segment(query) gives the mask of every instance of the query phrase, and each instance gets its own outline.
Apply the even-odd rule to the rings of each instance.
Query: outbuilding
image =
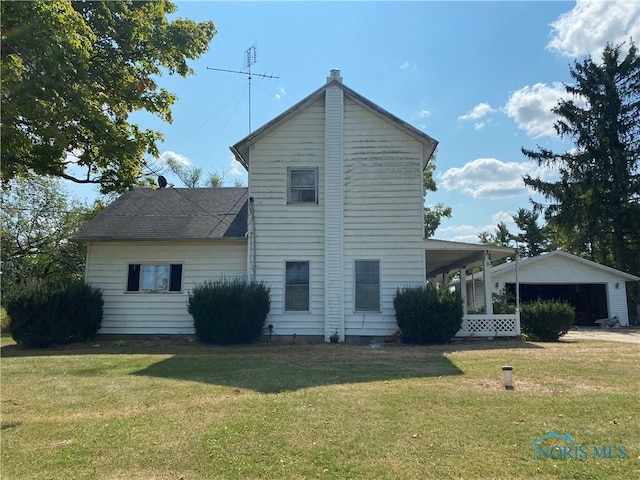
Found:
[[[599,320],[611,319],[611,325],[616,323],[622,326],[628,326],[630,322],[627,302],[626,283],[640,280],[638,277],[560,250],[520,260],[516,270],[516,262],[509,262],[492,268],[491,272],[492,290],[494,294],[509,293],[515,296],[516,284],[519,284],[520,302],[533,301],[537,299],[557,299],[567,301],[575,308],[576,315],[575,324],[582,326],[596,326]],[[470,310],[484,306],[483,281],[481,276],[467,276],[467,296]]]

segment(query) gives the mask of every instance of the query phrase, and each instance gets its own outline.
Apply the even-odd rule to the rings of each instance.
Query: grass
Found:
[[[640,374],[638,345],[608,342],[564,342],[548,344],[507,341],[460,343],[443,346],[384,346],[379,348],[345,345],[258,345],[242,347],[211,347],[184,340],[103,341],[45,350],[23,350],[2,337],[2,402],[1,475],[3,479],[291,479],[550,478],[583,479],[636,478],[640,476]],[[625,446],[627,455],[625,459],[533,459],[533,440],[553,431],[571,435],[580,446]],[[501,365],[513,365],[515,391],[503,389]]]

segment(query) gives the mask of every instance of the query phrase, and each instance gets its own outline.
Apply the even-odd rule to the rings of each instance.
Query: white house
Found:
[[[105,315],[101,333],[193,333],[192,321],[186,309],[186,298],[195,284],[224,277],[242,277],[267,283],[271,291],[271,311],[266,323],[273,326],[273,334],[325,339],[337,333],[340,339],[389,336],[398,330],[392,301],[398,287],[423,284],[429,279],[459,268],[488,263],[488,257],[499,258],[515,253],[513,249],[424,239],[423,226],[423,196],[422,173],[438,145],[434,139],[396,117],[344,85],[339,70],[332,70],[325,85],[230,148],[248,172],[248,189],[137,189],[125,194],[76,233],[74,240],[89,242],[86,279],[105,291]],[[509,336],[519,333],[518,318],[511,315],[502,333]]]
[[[498,295],[506,291],[515,293],[516,282],[519,283],[520,302],[542,299],[554,299],[565,300],[575,307],[576,315],[575,325],[588,326],[596,325],[597,320],[616,318],[621,326],[629,326],[629,320],[625,282],[630,281],[639,281],[638,277],[559,250],[537,256],[519,260],[516,273],[516,262],[510,262],[499,265],[491,269],[491,292]],[[484,281],[481,275],[473,277],[467,276],[466,288],[469,308],[484,306]]]

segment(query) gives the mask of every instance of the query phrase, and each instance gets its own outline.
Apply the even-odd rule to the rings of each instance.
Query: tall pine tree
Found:
[[[512,216],[516,225],[522,233],[513,235],[513,239],[517,242],[521,255],[527,257],[537,256],[546,251],[548,241],[546,233],[546,226],[539,226],[538,221],[539,213],[522,208],[518,208],[516,215]]]
[[[566,91],[574,96],[569,100],[561,100],[553,110],[560,118],[554,126],[558,134],[573,141],[575,148],[563,153],[558,153],[539,147],[537,151],[522,149],[524,155],[542,165],[555,167],[559,171],[560,179],[554,182],[546,182],[528,175],[524,177],[525,184],[540,192],[548,203],[534,203],[534,210],[544,211],[547,222],[558,238],[554,239],[560,246],[575,253],[626,272],[638,273],[640,269],[640,60],[635,43],[631,42],[627,55],[621,55],[621,45],[615,46],[607,45],[602,55],[602,63],[595,63],[590,56],[572,65],[570,72],[575,84],[566,86]]]

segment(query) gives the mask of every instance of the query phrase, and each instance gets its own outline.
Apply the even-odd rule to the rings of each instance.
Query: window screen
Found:
[[[318,168],[296,168],[290,167],[288,170],[288,203],[292,204],[299,203],[318,203]]]
[[[285,296],[285,311],[309,311],[309,262],[305,261],[297,261],[295,262],[286,262],[285,271],[286,269]]]
[[[380,311],[380,285],[379,264],[379,260],[357,260],[355,263],[355,309],[359,311]]]

